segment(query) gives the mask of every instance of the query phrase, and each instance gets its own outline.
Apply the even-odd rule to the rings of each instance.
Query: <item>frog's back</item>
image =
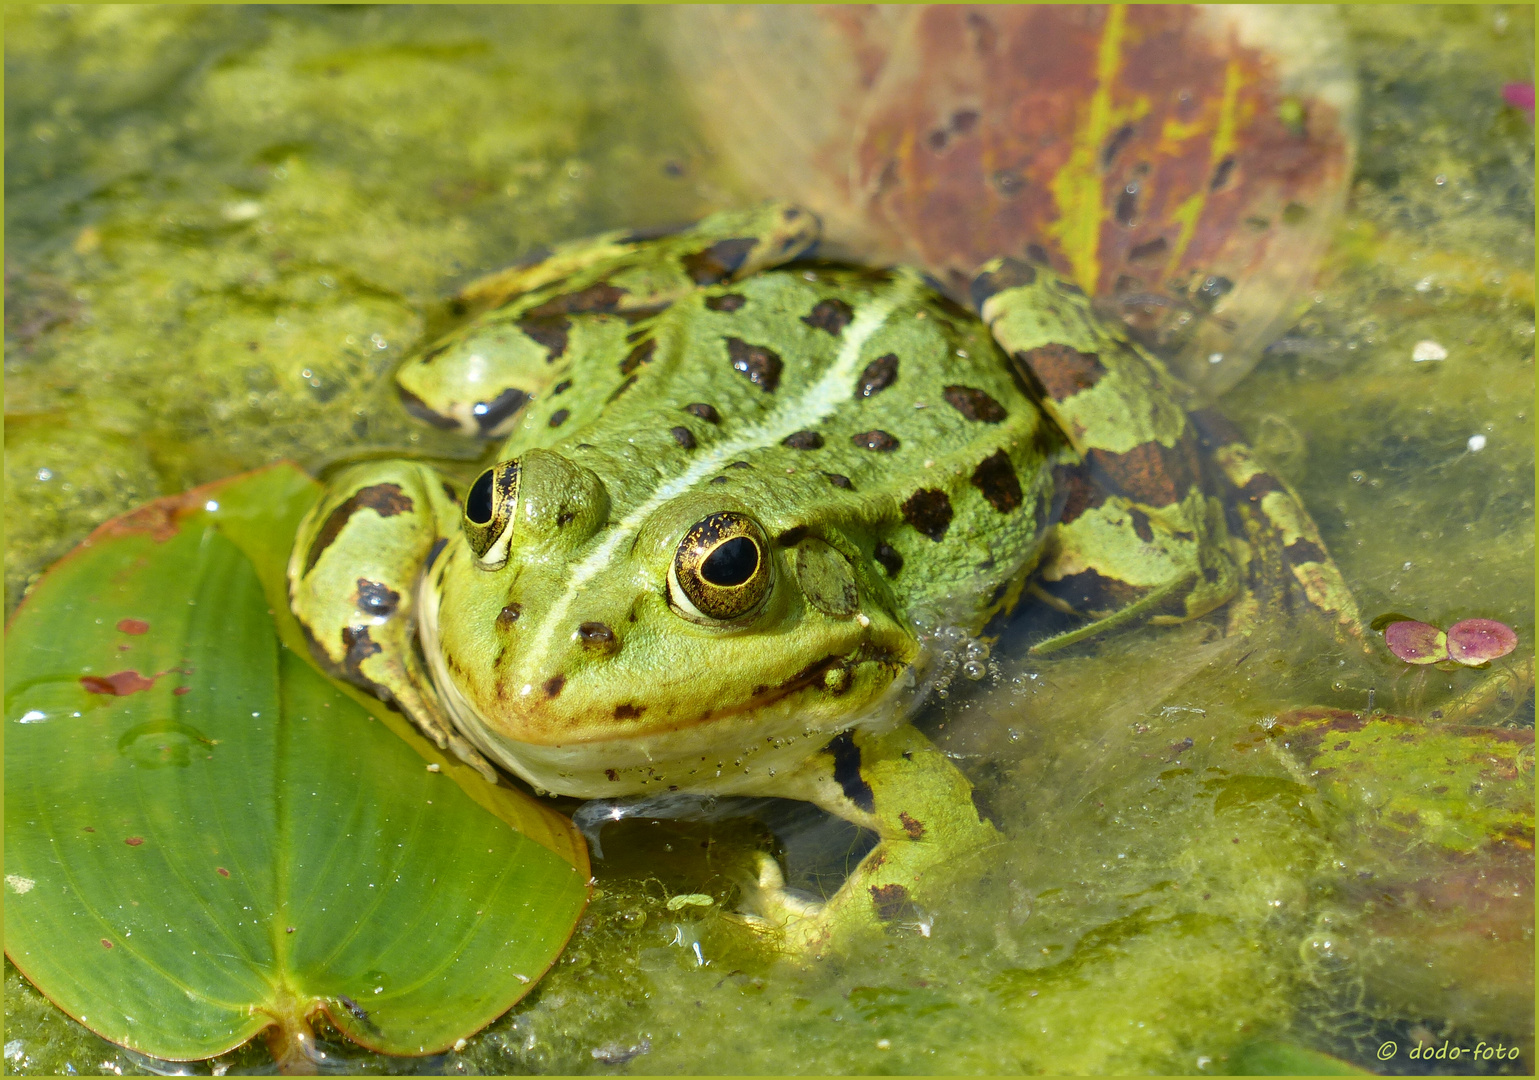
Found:
[[[504,446],[503,458],[516,458],[534,447],[551,449],[602,477],[611,503],[608,528],[589,541],[596,552],[632,536],[659,507],[689,492],[721,496],[751,508],[770,536],[792,545],[803,535],[840,533],[882,569],[899,607],[911,615],[926,607],[961,621],[976,621],[1004,599],[998,588],[1020,576],[1051,517],[1051,468],[1063,446],[980,321],[931,289],[911,270],[876,271],[819,265],[796,266],[693,292],[638,320],[611,314],[586,315],[588,348],[572,355],[551,393],[532,403]]]

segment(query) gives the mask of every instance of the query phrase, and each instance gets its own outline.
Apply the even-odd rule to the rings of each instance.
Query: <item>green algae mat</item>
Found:
[[[115,1043],[158,1058],[203,1059],[228,1051],[264,1031],[281,1065],[301,1066],[314,1045],[309,1019],[319,1013],[352,1041],[384,1053],[419,1054],[445,1049],[509,1009],[554,962],[588,899],[587,859],[567,820],[440,757],[378,703],[369,708],[315,671],[284,604],[283,570],[293,529],[318,487],[296,468],[281,466],[156,502],[103,526],[50,572],[15,613],[6,641],[6,950],[18,967],[64,1011]]]

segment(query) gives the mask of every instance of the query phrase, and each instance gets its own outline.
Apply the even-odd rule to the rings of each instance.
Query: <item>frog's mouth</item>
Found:
[[[900,697],[911,692],[911,681],[902,677],[910,661],[878,643],[867,641],[848,654],[828,654],[772,686],[757,686],[743,699],[677,722],[655,724],[642,730],[611,724],[556,738],[519,739],[491,727],[454,680],[439,649],[437,596],[425,584],[420,593],[418,633],[444,711],[457,729],[488,758],[541,791],[585,797],[609,797],[667,790],[713,791],[721,794],[761,790],[774,776],[792,771],[835,735],[849,728],[891,720],[901,712]]]

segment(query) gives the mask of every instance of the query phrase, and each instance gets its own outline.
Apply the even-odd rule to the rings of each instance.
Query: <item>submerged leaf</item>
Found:
[[[281,466],[156,503],[105,525],[45,575],[14,615],[6,642],[6,879],[30,882],[7,897],[7,954],[49,998],[102,1036],[155,1057],[189,1059],[221,1054],[266,1029],[279,1055],[302,1053],[310,1019],[320,1013],[351,1039],[379,1051],[414,1055],[442,1050],[484,1026],[520,998],[557,957],[587,899],[586,856],[568,821],[507,789],[461,790],[465,780],[420,737],[410,743],[318,673],[288,627],[282,639],[282,566],[296,524],[317,486],[294,467]]]
[[[1466,853],[1485,847],[1509,847],[1531,852],[1534,844],[1533,729],[1423,724],[1404,717],[1371,715],[1312,707],[1281,716],[1268,733],[1274,747],[1284,748],[1330,803],[1355,816],[1359,826],[1415,838],[1419,844]]]

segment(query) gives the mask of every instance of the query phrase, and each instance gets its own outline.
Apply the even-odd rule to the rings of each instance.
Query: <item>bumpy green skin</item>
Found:
[[[472,490],[464,511],[424,467],[392,461],[340,474],[300,530],[290,571],[292,607],[333,670],[398,702],[426,733],[495,777],[483,755],[542,790],[593,798],[684,791],[801,797],[875,830],[883,840],[830,903],[814,911],[787,898],[772,866],[761,873],[757,922],[790,950],[816,952],[840,934],[910,919],[932,869],[995,835],[973,806],[967,781],[910,726],[891,730],[892,705],[920,651],[915,622],[948,623],[975,631],[1018,600],[1034,568],[1033,593],[1089,621],[1056,645],[1135,617],[1164,621],[1200,616],[1235,595],[1260,535],[1231,539],[1219,480],[1205,481],[1195,432],[1158,363],[1095,320],[1083,295],[1048,272],[1008,260],[986,267],[973,288],[985,322],[939,294],[917,272],[786,264],[816,241],[816,220],[802,210],[772,205],[648,240],[609,234],[472,286],[464,304],[479,315],[401,370],[407,407],[432,422],[483,434],[508,431],[499,468]],[[763,598],[729,619],[710,619],[680,590],[691,529],[722,512],[749,523]]]

